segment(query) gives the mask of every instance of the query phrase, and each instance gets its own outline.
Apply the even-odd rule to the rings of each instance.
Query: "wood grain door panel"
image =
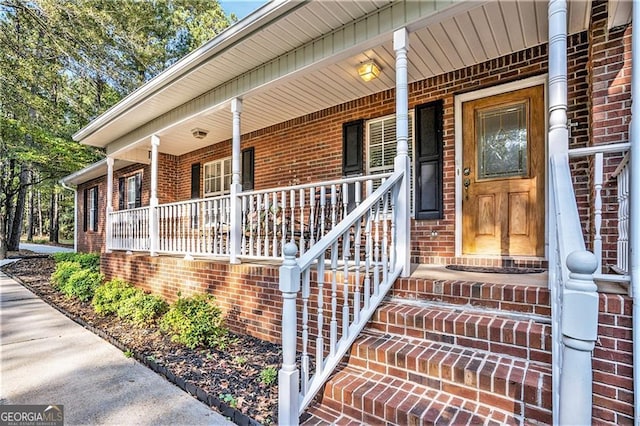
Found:
[[[545,201],[544,196],[545,156],[544,93],[542,85],[463,103],[463,166],[465,170],[463,181],[468,179],[468,185],[463,185],[463,255],[544,256],[544,215]],[[500,119],[494,120],[492,133],[487,136],[478,130],[480,117],[489,116],[496,110],[496,117],[503,111],[511,111],[517,108],[525,112],[521,114],[526,123],[526,131],[511,128],[503,129]],[[521,145],[526,138],[526,148],[519,148],[522,152],[509,148],[502,152],[499,146],[514,146],[518,140]],[[500,167],[495,167],[495,159],[506,158],[503,176]],[[490,144],[477,142],[479,138],[492,139]],[[480,147],[485,147],[486,152],[479,152]],[[509,131],[516,136],[508,136]]]

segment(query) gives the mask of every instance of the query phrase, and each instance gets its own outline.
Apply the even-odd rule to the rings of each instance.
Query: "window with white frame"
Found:
[[[137,190],[137,186],[136,175],[127,178],[127,209],[132,209],[136,207]]]
[[[366,122],[367,160],[367,174],[392,172],[394,168],[394,159],[396,155],[397,142],[396,137],[396,115],[389,116],[373,119]],[[411,176],[413,177],[413,152],[414,148],[413,139],[413,112],[410,112],[408,123],[408,144],[411,169]],[[413,214],[413,178],[411,182],[411,211]]]
[[[97,212],[98,208],[97,187],[94,187],[89,190],[88,200],[89,204],[89,216],[88,220],[89,224],[89,229],[92,231],[97,231]]]
[[[230,192],[231,176],[232,176],[231,165],[231,157],[230,157],[214,161],[204,164],[204,196],[213,196],[226,194]]]

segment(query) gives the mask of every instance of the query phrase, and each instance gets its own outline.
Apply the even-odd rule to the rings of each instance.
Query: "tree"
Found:
[[[24,214],[31,204],[25,202],[29,185],[53,185],[62,177],[99,159],[102,155],[96,150],[73,143],[70,136],[131,91],[228,26],[230,22],[216,1],[200,0],[115,1],[109,0],[0,0],[0,259],[4,258],[9,244],[14,249],[21,234]],[[57,214],[48,221],[57,229]]]

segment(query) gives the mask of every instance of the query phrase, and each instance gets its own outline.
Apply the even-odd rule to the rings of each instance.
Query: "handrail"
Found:
[[[566,152],[550,156],[550,169],[552,193],[551,220],[552,226],[550,238],[551,250],[549,256],[549,286],[551,291],[553,348],[554,386],[558,391],[557,398],[560,424],[574,423],[591,424],[591,412],[584,407],[592,407],[592,372],[591,355],[597,338],[598,318],[598,300],[597,287],[592,279],[598,263],[594,255],[585,249],[575,195],[572,182],[569,164],[569,156]]]
[[[592,155],[598,153],[613,153],[624,152],[629,150],[631,146],[629,142],[622,142],[624,143],[609,144],[599,145],[581,148],[574,148],[568,150],[568,156],[571,158]]]
[[[177,206],[195,203],[206,201],[212,201],[226,199],[230,199],[230,194],[226,194],[213,197],[205,197],[201,198],[184,200],[168,203],[158,204],[155,208],[164,207],[168,207]]]
[[[279,376],[279,421],[283,424],[296,424],[299,416],[323,386],[402,272],[402,262],[397,253],[398,235],[397,221],[398,209],[393,208],[399,200],[400,187],[405,176],[404,171],[396,171],[373,192],[372,181],[368,182],[367,197],[339,222],[324,236],[297,259],[295,257],[297,250],[295,243],[290,242],[284,246],[284,261],[280,269],[280,289],[283,295],[282,333],[283,361]],[[301,327],[297,326],[300,313]]]
[[[322,239],[309,249],[310,250],[296,260],[301,270],[307,269],[314,261],[319,256],[330,247],[334,240],[338,238],[361,217],[376,203],[380,202],[381,196],[385,193],[399,181],[403,175],[401,171],[390,174],[389,178],[384,181],[382,185],[378,188],[363,202],[346,217]]]

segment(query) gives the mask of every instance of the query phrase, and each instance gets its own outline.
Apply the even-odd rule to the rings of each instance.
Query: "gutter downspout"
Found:
[[[73,188],[69,186],[62,180],[58,181],[64,189],[70,190],[74,192],[74,252],[77,253],[78,235],[78,228],[77,223],[78,225],[77,214],[78,210],[77,206],[78,200],[77,188]]]
[[[635,22],[640,23],[640,0],[634,0],[632,4],[632,37],[631,98],[632,102],[631,111],[632,118],[629,131],[630,149],[630,160],[629,164],[630,182],[630,242],[629,257],[630,289],[633,306],[632,318],[633,354],[634,398],[634,416],[636,425],[640,418],[640,302],[638,298],[640,294],[640,145],[637,140],[640,133],[640,66],[634,62],[640,57],[640,32],[636,31]]]

